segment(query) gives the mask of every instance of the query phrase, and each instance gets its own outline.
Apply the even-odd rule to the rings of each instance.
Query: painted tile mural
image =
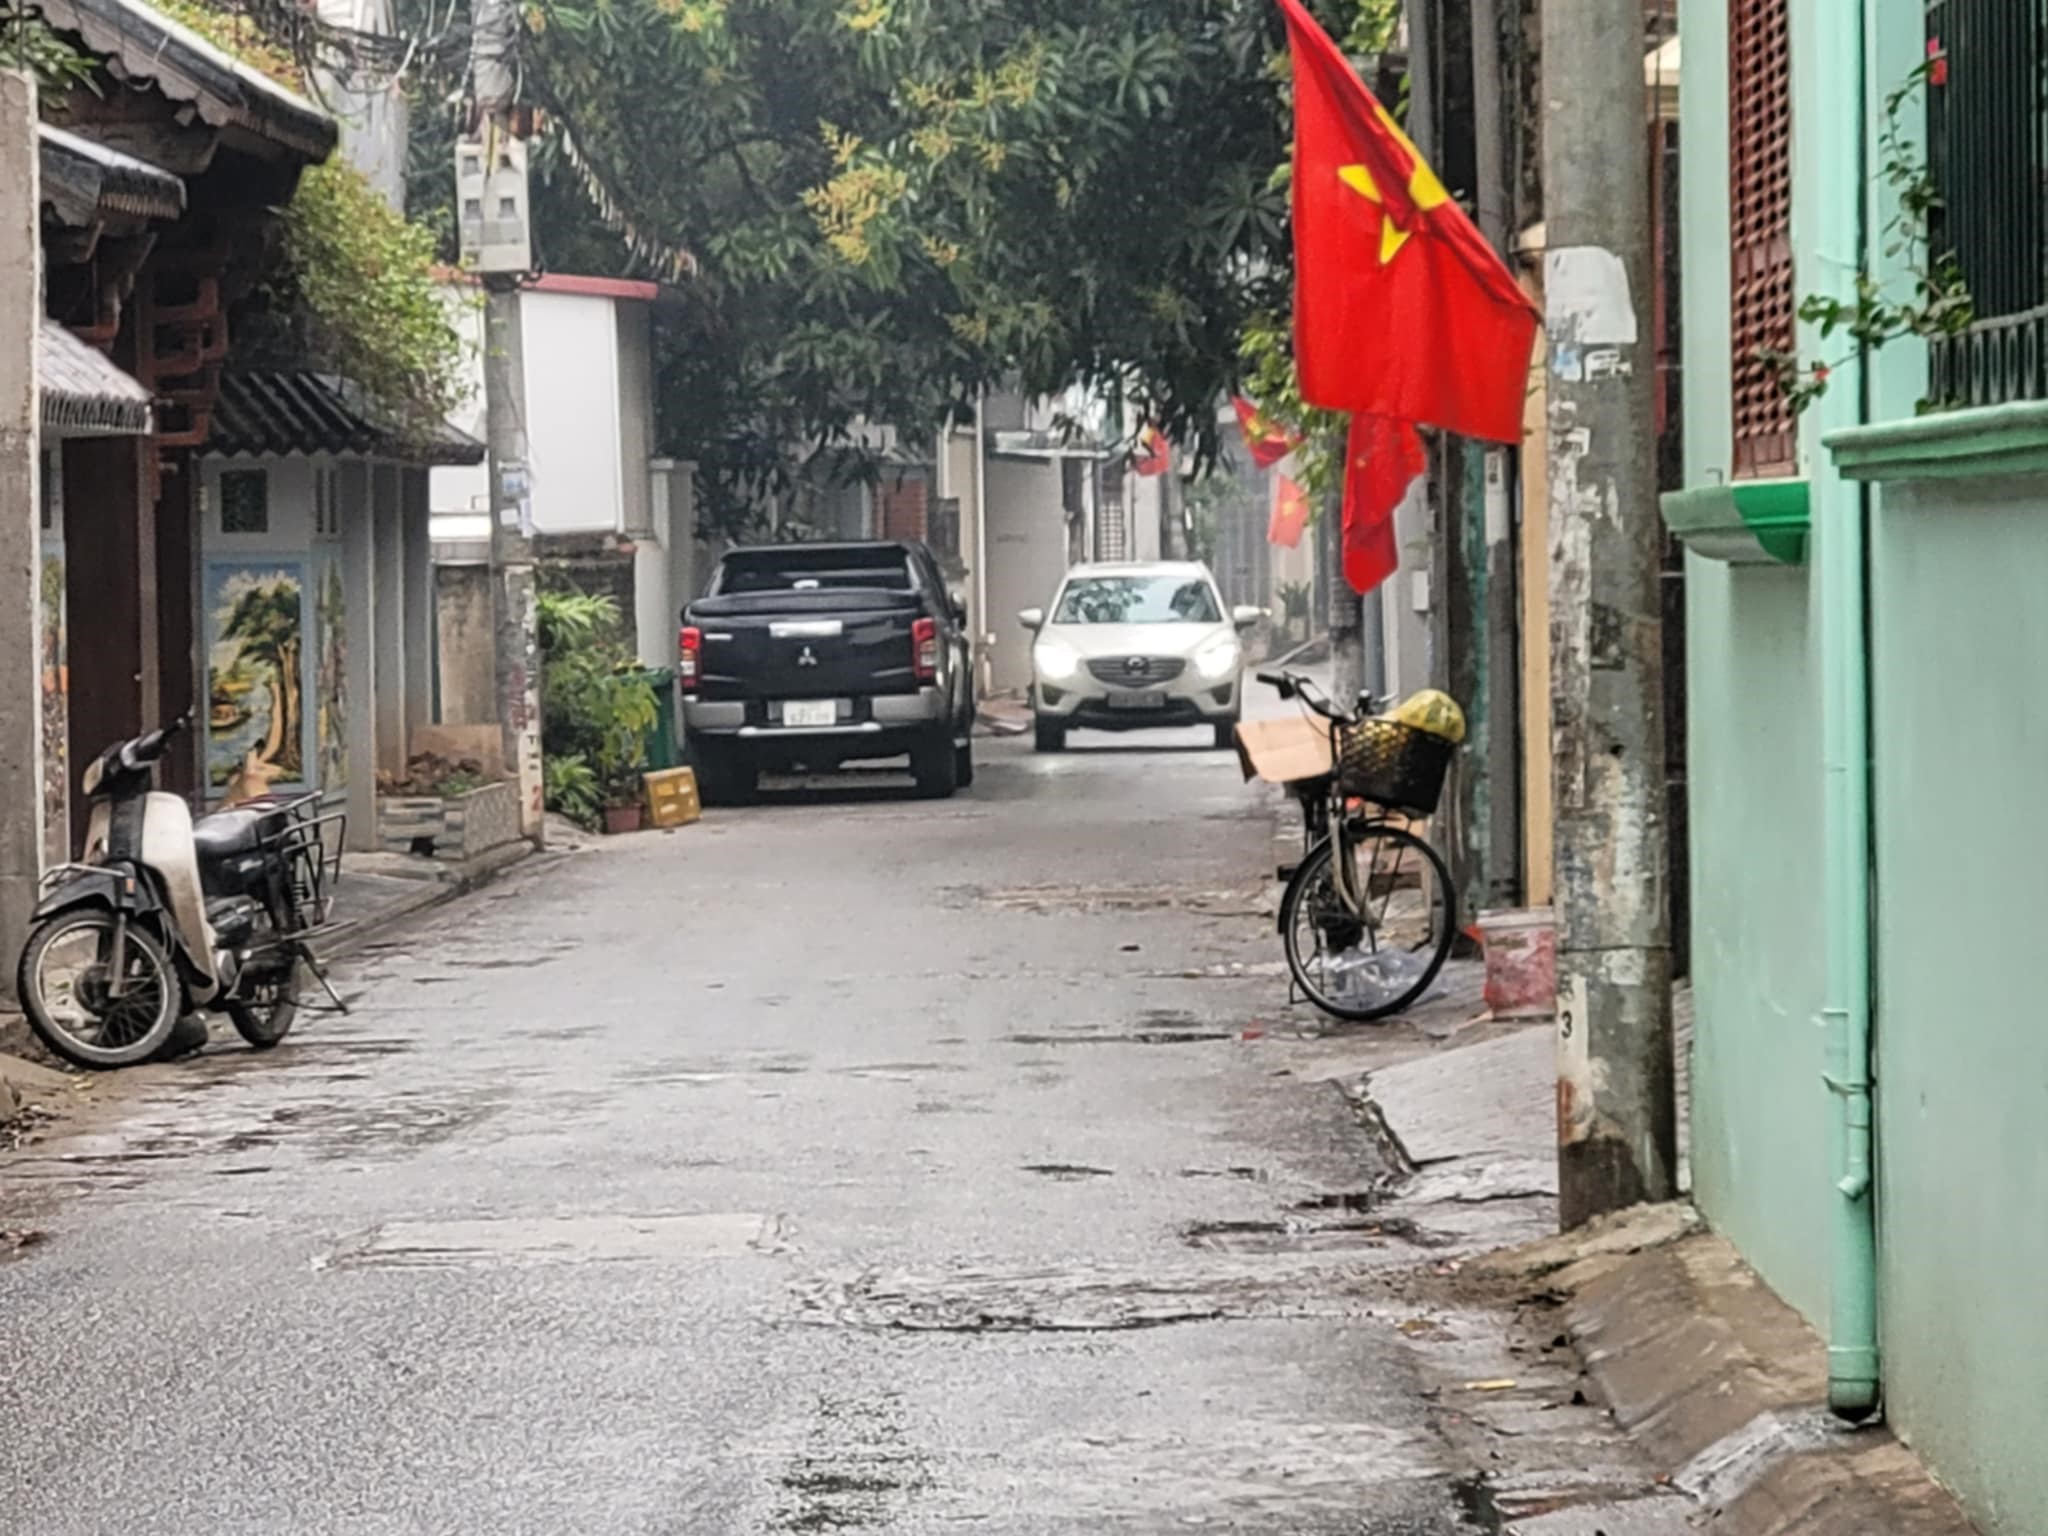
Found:
[[[45,862],[49,867],[66,862],[70,856],[68,784],[68,674],[66,620],[66,576],[63,546],[45,535],[40,576],[40,642]]]
[[[316,560],[316,618],[318,666],[316,693],[316,729],[318,784],[329,795],[345,790],[348,777],[347,744],[348,707],[347,670],[347,606],[341,560],[331,555]]]
[[[211,563],[206,570],[203,599],[209,644],[208,787],[235,799],[305,783],[307,722],[304,693],[305,586],[303,562],[286,561]]]

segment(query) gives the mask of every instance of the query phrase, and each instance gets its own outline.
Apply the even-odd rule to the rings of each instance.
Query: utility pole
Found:
[[[471,83],[478,137],[457,147],[458,202],[465,254],[485,283],[484,373],[491,522],[489,552],[495,647],[495,689],[505,765],[517,780],[523,834],[538,847],[545,844],[539,649],[531,512],[531,469],[526,438],[520,289],[531,265],[525,149],[514,133],[516,17],[510,0],[476,0],[472,25]]]
[[[1331,659],[1331,698],[1348,709],[1364,685],[1363,605],[1359,595],[1353,591],[1344,573],[1341,497],[1333,493],[1318,520],[1322,574],[1327,584]]]
[[[0,984],[0,998],[14,1002],[12,959],[25,943],[38,894],[44,856],[43,638],[39,596],[41,572],[38,345],[42,309],[36,85],[24,71],[0,66],[0,189],[0,229],[0,702],[0,782],[7,784],[8,803],[0,815],[0,953],[10,962]]]
[[[1570,1229],[1603,1212],[1673,1196],[1676,1141],[1671,1015],[1660,591],[1661,525],[1657,510],[1650,307],[1652,276],[1641,0],[1542,0],[1545,323],[1547,333],[1558,1000],[1559,1169],[1562,1225]]]

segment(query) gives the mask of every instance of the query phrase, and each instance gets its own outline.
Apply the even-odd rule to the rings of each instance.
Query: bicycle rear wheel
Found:
[[[1346,1021],[1374,1021],[1403,1011],[1426,993],[1448,957],[1456,935],[1456,900],[1446,865],[1430,844],[1403,828],[1379,821],[1345,829],[1337,841],[1353,872],[1361,910],[1354,912],[1337,885],[1331,840],[1321,841],[1297,869],[1282,900],[1280,922],[1287,961],[1296,985],[1322,1011]]]

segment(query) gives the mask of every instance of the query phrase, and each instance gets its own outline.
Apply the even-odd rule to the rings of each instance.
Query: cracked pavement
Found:
[[[976,790],[940,805],[870,786],[802,791],[686,829],[531,864],[341,968],[352,1018],[312,1017],[268,1059],[220,1042],[202,1059],[139,1070],[81,1124],[6,1158],[0,1214],[48,1238],[0,1267],[0,1527],[29,1533],[329,1533],[1182,1532],[1418,1536],[1486,1529],[1464,1416],[1446,1413],[1395,1276],[1478,1238],[1472,1202],[1379,1217],[1384,1157],[1335,1078],[1378,1053],[1425,1048],[1412,1026],[1332,1037],[1286,999],[1270,925],[1271,813],[1227,756],[1167,732],[1042,758],[1017,741],[983,743]]]

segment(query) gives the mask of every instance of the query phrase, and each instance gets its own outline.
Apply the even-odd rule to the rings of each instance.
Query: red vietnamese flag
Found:
[[[1259,468],[1268,468],[1277,463],[1300,445],[1301,439],[1267,416],[1242,395],[1235,395],[1232,400],[1245,444],[1254,464]]]
[[[1168,472],[1171,467],[1171,454],[1168,442],[1156,426],[1147,425],[1140,433],[1133,465],[1135,473],[1143,477],[1157,476]]]
[[[1344,518],[1347,573],[1354,586],[1376,569],[1375,584],[1393,569],[1392,509],[1424,462],[1414,426],[1427,425],[1482,439],[1517,443],[1538,314],[1515,279],[1299,0],[1278,0],[1286,19],[1294,65],[1295,149],[1292,196],[1296,268],[1296,360],[1303,398],[1312,404],[1355,414],[1348,445]]]
[[[1343,504],[1342,546],[1345,579],[1360,594],[1372,591],[1398,568],[1398,550],[1392,513],[1413,480],[1426,467],[1422,445],[1412,424],[1381,415],[1354,415],[1347,436]]]
[[[1297,547],[1308,520],[1309,504],[1307,494],[1299,484],[1284,474],[1275,480],[1272,508],[1269,519],[1268,542],[1288,549]]]

